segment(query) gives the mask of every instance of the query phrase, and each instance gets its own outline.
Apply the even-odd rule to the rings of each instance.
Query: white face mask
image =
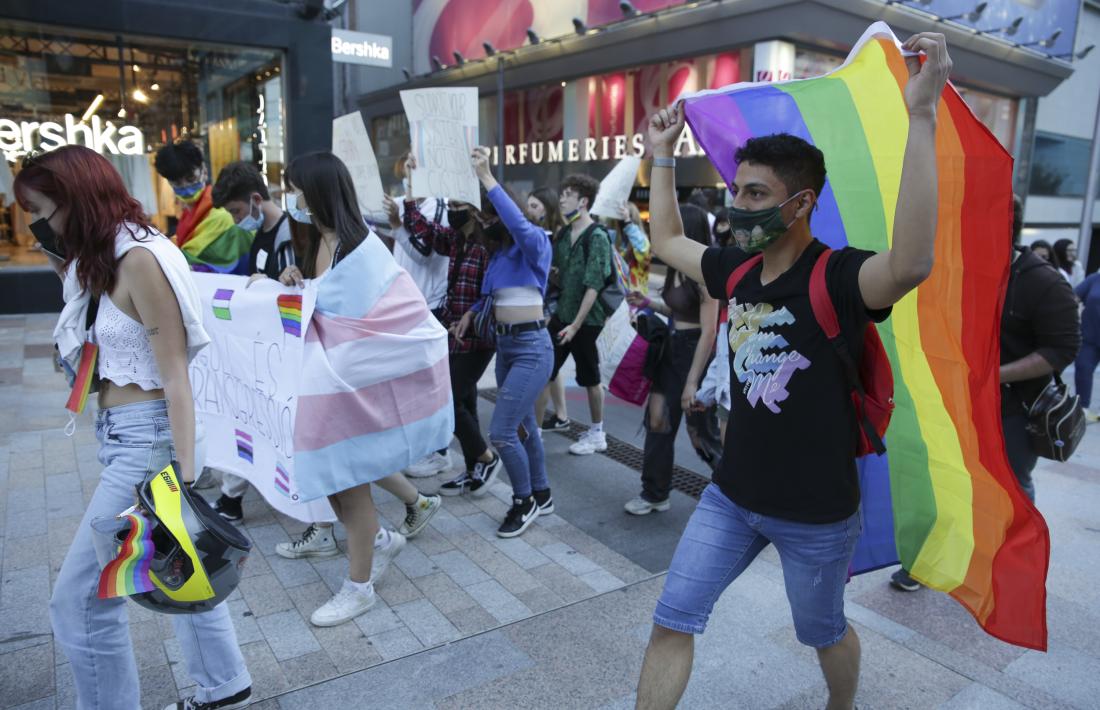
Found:
[[[262,227],[264,220],[262,209],[257,209],[258,215],[253,216],[251,201],[249,213],[237,223],[237,226],[247,231],[257,231]]]
[[[288,211],[291,217],[296,221],[303,224],[312,224],[311,213],[306,209],[301,209],[299,205],[302,198],[300,194],[296,193],[292,195],[292,199],[288,204]]]

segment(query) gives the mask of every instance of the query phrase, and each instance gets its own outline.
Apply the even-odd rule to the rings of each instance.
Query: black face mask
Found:
[[[503,223],[499,222],[499,221],[483,229],[487,239],[492,242],[499,243],[503,242],[508,234],[507,230]]]
[[[470,219],[470,215],[469,210],[448,210],[447,213],[449,226],[453,229],[461,229]]]
[[[66,258],[64,249],[57,234],[49,223],[53,215],[51,213],[50,217],[41,218],[31,223],[29,228],[33,235],[41,245],[43,250],[53,256],[62,260]]]

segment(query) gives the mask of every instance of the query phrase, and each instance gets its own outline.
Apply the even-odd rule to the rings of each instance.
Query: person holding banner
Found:
[[[737,167],[730,186],[735,199],[729,216],[734,230],[747,236],[746,248],[704,246],[686,237],[676,202],[674,149],[686,123],[683,103],[661,110],[649,119],[648,136],[654,154],[651,190],[651,235],[656,256],[690,278],[704,284],[713,298],[730,298],[730,364],[733,387],[727,453],[713,483],[704,490],[678,544],[653,617],[653,626],[638,684],[637,707],[652,710],[676,707],[693,670],[694,635],[703,633],[716,600],[770,543],[778,550],[798,641],[815,649],[827,685],[829,710],[853,708],[860,670],[860,641],[844,615],[844,593],[850,564],[862,527],[856,458],[859,429],[848,383],[838,356],[814,316],[809,297],[811,270],[820,262],[847,343],[860,342],[868,325],[889,317],[892,306],[924,282],[933,270],[938,215],[937,110],[952,66],[943,34],[918,32],[902,44],[908,76],[902,90],[908,125],[889,249],[877,253],[845,246],[818,262],[826,247],[811,233],[810,216],[827,181],[823,151],[800,137],[785,133],[747,138],[732,156]],[[725,290],[733,276],[734,293]]]
[[[194,483],[195,412],[187,365],[211,340],[202,325],[200,297],[181,252],[147,220],[139,203],[129,195],[117,171],[105,158],[87,147],[72,145],[26,159],[13,184],[17,201],[32,217],[31,230],[43,245],[64,285],[65,305],[54,333],[59,354],[76,375],[69,408],[78,414],[90,393],[94,373],[99,379],[96,431],[103,472],[59,571],[49,608],[54,637],[71,665],[78,708],[141,707],[139,678],[127,622],[125,597],[100,595],[101,558],[117,551],[98,549],[92,521],[113,518],[134,506],[136,486],[175,460],[184,484]],[[197,686],[194,695],[170,708],[242,708],[251,702],[251,682],[226,604],[220,604],[208,612],[171,615],[188,673]]]
[[[472,152],[471,161],[496,215],[481,226],[496,244],[491,249],[493,254],[481,288],[482,296],[454,327],[454,338],[464,340],[472,326],[477,337],[486,337],[495,318],[496,352],[496,376],[499,392],[490,427],[491,442],[503,460],[512,485],[512,505],[497,532],[502,539],[520,536],[538,516],[552,513],[554,509],[546,469],[541,433],[534,414],[534,401],[549,379],[553,363],[553,347],[543,314],[543,305],[551,259],[551,245],[544,231],[530,222],[504,188],[497,183],[490,170],[488,148],[478,147]]]
[[[279,278],[285,284],[303,285],[305,277],[321,279],[311,327],[317,339],[307,337],[303,382],[294,437],[300,496],[306,501],[325,495],[348,533],[349,576],[333,598],[310,615],[315,626],[336,626],[365,613],[375,602],[374,583],[405,545],[405,535],[381,528],[369,485],[387,479],[408,494],[403,496],[416,533],[439,508],[439,496],[424,497],[393,470],[407,462],[415,447],[445,442],[453,428],[448,384],[430,361],[444,332],[428,311],[422,297],[363,220],[350,174],[338,157],[322,151],[295,158],[286,169],[292,219],[309,226],[309,238],[301,267],[291,265]],[[425,427],[424,437],[412,437],[391,418],[406,417]],[[387,408],[405,384],[410,388],[397,413]],[[435,404],[443,387],[445,410]],[[386,327],[401,327],[399,335],[385,331]]]
[[[648,283],[650,266],[652,258],[649,239],[645,231],[640,211],[634,203],[627,201],[619,205],[619,218],[612,221],[610,231],[615,249],[623,264],[627,267],[623,272],[627,279],[628,291],[633,291],[644,295],[648,294]]]

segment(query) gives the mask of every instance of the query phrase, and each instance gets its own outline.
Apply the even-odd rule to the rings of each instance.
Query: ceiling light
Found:
[[[104,94],[98,94],[92,101],[84,113],[80,121],[82,123],[87,122],[96,112],[104,101]]]
[[[149,97],[143,90],[139,88],[135,88],[132,93],[132,98],[136,101],[140,103],[149,103]]]
[[[121,107],[118,112],[117,114],[118,118],[122,119],[126,118],[127,114],[125,107]]]
[[[150,85],[150,89],[154,91],[159,91],[160,87],[159,83],[155,82]]]

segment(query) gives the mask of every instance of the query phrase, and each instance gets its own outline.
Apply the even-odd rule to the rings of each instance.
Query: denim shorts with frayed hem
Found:
[[[838,522],[823,524],[802,523],[758,514],[737,505],[722,493],[716,485],[710,483],[704,491],[676,549],[663,590],[654,613],[654,623],[678,632],[698,634],[703,632],[715,603],[727,586],[740,575],[769,543],[775,544],[781,560],[786,591],[791,608],[797,637],[802,644],[816,648],[826,648],[840,641],[847,631],[843,598],[850,562],[861,531],[860,512]]]

